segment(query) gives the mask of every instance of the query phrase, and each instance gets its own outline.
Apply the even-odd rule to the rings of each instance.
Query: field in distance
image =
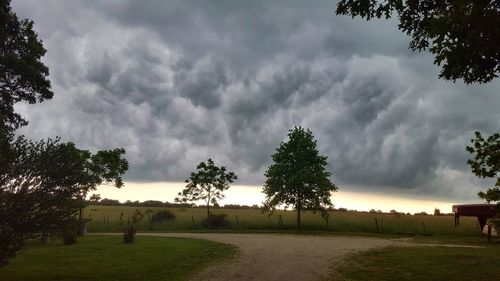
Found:
[[[302,230],[311,231],[353,232],[364,233],[378,233],[412,235],[439,235],[462,236],[480,236],[479,226],[475,218],[467,217],[462,217],[459,226],[454,227],[454,217],[449,215],[438,216],[426,215],[400,215],[357,212],[351,212],[331,211],[328,224],[321,217],[320,212],[314,213],[310,211],[302,214]],[[89,232],[115,232],[120,231],[126,225],[128,220],[136,210],[140,210],[144,217],[139,224],[139,231],[191,231],[204,230],[200,223],[206,216],[206,208],[176,208],[152,207],[111,206],[91,205],[84,210],[84,218],[92,219],[87,224]],[[216,214],[226,214],[229,225],[223,230],[236,231],[265,231],[292,230],[296,229],[296,211],[276,211],[270,216],[266,213],[262,213],[260,209],[237,209],[217,208],[211,210]],[[165,222],[151,222],[151,216],[161,210],[168,210],[175,215],[175,219]]]

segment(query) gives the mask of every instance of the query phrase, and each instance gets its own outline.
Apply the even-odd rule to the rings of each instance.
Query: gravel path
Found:
[[[261,281],[274,280],[284,280],[291,281],[295,280],[308,281],[327,279],[331,274],[333,267],[343,256],[354,252],[393,245],[404,244],[405,242],[382,239],[359,237],[337,237],[299,235],[257,234],[230,234],[208,233],[141,233],[137,235],[145,235],[167,237],[179,237],[205,239],[234,245],[240,248],[240,256],[235,260],[227,264],[213,267],[196,276],[194,280],[257,280]]]

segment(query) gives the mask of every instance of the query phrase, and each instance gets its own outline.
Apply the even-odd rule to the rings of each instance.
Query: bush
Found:
[[[76,243],[77,241],[77,233],[75,229],[68,229],[62,233],[63,240],[63,244],[66,245],[72,245]]]
[[[67,222],[66,222],[62,228],[61,229],[61,235],[63,240],[63,244],[66,245],[72,245],[76,243],[81,222],[82,221],[75,220],[71,220]]]
[[[136,230],[138,225],[142,219],[143,215],[139,210],[136,210],[134,214],[132,216],[132,221],[129,221],[127,225],[124,230],[124,234],[123,237],[124,243],[133,243],[135,239]]]
[[[130,225],[125,228],[123,237],[124,243],[133,243],[135,239],[136,230],[135,226]]]
[[[492,219],[488,219],[488,223],[492,225],[498,233],[500,230],[500,218],[490,218]]]
[[[170,221],[175,219],[176,218],[175,214],[170,211],[171,210],[162,210],[157,212],[151,217],[151,221],[153,222]]]
[[[223,228],[229,225],[229,221],[225,218],[227,218],[227,214],[211,214],[201,222],[202,226],[208,228]]]

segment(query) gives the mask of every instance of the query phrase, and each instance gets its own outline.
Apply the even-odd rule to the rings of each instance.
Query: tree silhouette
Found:
[[[183,202],[203,200],[206,204],[207,212],[207,219],[210,215],[210,204],[217,204],[217,201],[224,198],[223,192],[229,188],[229,184],[234,182],[237,178],[236,174],[232,172],[227,172],[224,166],[219,167],[214,165],[213,159],[208,159],[207,163],[202,162],[196,167],[196,171],[191,173],[189,178],[185,182],[187,183],[185,189],[181,192],[177,193],[179,197],[175,198],[175,202]]]
[[[0,120],[4,126],[15,128],[28,124],[19,114],[14,111],[14,104],[21,102],[26,102],[32,104],[43,101],[47,99],[51,99],[53,95],[50,82],[47,78],[49,74],[48,68],[41,60],[46,51],[41,41],[33,29],[33,21],[25,19],[20,21],[14,12],[12,12],[10,5],[10,0],[2,0],[0,3]]]
[[[33,22],[29,20],[19,20],[10,7],[10,0],[0,0],[0,266],[4,264],[20,250],[28,238],[33,237],[35,233],[47,233],[75,224],[75,214],[83,207],[86,194],[102,183],[113,182],[116,187],[123,186],[122,176],[128,168],[128,162],[123,158],[124,150],[119,149],[100,151],[94,154],[77,148],[71,143],[62,143],[59,138],[33,142],[15,132],[17,128],[27,125],[27,121],[15,111],[15,104],[24,102],[33,104],[52,98],[53,94],[48,76],[48,69],[41,60],[46,51],[33,29]]]
[[[467,163],[471,166],[472,172],[477,176],[481,178],[496,178],[495,186],[490,188],[485,192],[479,192],[478,196],[488,202],[498,202],[497,206],[497,210],[500,214],[500,134],[498,133],[493,134],[485,139],[480,132],[475,132],[475,138],[471,140],[472,146],[467,146],[466,150],[473,155],[473,159],[469,159]]]
[[[265,210],[272,212],[278,206],[283,205],[287,207],[291,205],[297,210],[297,225],[299,229],[301,225],[301,212],[307,210],[324,210],[328,207],[333,206],[330,197],[332,192],[338,189],[330,180],[331,173],[326,168],[328,164],[326,156],[320,156],[317,147],[317,143],[310,130],[306,130],[300,127],[295,127],[288,135],[289,141],[281,143],[272,157],[274,163],[269,167],[265,173],[266,181],[262,192],[266,194],[266,199],[264,203]],[[326,218],[326,213],[322,215]]]
[[[336,15],[345,15],[358,16],[370,20],[374,18],[383,18],[387,19],[397,15],[399,22],[398,27],[412,38],[409,47],[414,51],[428,50],[435,55],[434,63],[443,66],[438,77],[451,80],[463,79],[465,83],[488,83],[500,74],[500,1],[494,0],[466,0],[462,1],[442,0],[388,0],[384,1],[370,0],[342,0],[337,4]]]

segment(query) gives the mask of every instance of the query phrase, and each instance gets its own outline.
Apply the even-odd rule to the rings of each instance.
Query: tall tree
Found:
[[[33,29],[33,21],[25,19],[20,21],[11,9],[10,4],[10,0],[0,0],[0,120],[2,124],[13,128],[17,128],[27,124],[26,120],[14,111],[14,104],[21,102],[26,102],[31,104],[53,98],[53,93],[51,90],[51,85],[48,79],[49,72],[48,67],[40,60],[46,52],[41,40],[38,39],[37,35]]]
[[[498,133],[493,134],[485,139],[480,132],[475,132],[475,138],[471,140],[472,146],[467,146],[466,150],[473,155],[473,159],[469,159],[467,163],[471,166],[472,172],[477,176],[481,178],[496,178],[495,186],[490,188],[485,192],[479,192],[478,196],[488,202],[497,202],[497,210],[500,214],[500,134]]]
[[[77,148],[71,143],[62,143],[58,138],[33,142],[22,136],[16,136],[15,129],[27,125],[27,121],[15,111],[14,104],[24,102],[35,103],[50,99],[53,95],[48,77],[49,71],[41,60],[46,51],[33,28],[33,22],[29,20],[19,20],[10,7],[10,0],[0,0],[0,266],[8,261],[24,244],[26,240],[38,232],[49,232],[62,227],[67,223],[75,219],[75,215],[87,193],[103,183],[113,182],[116,187],[123,186],[122,176],[128,168],[128,163],[123,157],[124,149],[101,151],[94,154]]]
[[[210,215],[210,204],[217,204],[217,201],[224,198],[223,192],[229,188],[229,184],[237,180],[237,175],[233,172],[228,172],[224,166],[219,167],[215,165],[212,159],[208,159],[207,163],[202,162],[196,167],[196,171],[191,173],[189,178],[185,180],[186,185],[185,189],[181,192],[178,193],[178,197],[174,200],[177,202],[191,202],[201,200],[206,201],[207,219]]]
[[[320,210],[324,211],[327,207],[333,206],[330,197],[332,192],[337,191],[337,186],[331,182],[330,178],[331,174],[327,169],[327,157],[319,154],[317,147],[317,142],[314,138],[312,132],[301,127],[296,127],[288,133],[289,140],[281,143],[272,157],[274,163],[269,167],[265,173],[266,181],[262,192],[266,194],[266,200],[264,204],[266,210],[272,211],[278,206],[293,206],[297,212],[297,225],[299,229],[301,225],[301,212],[307,210]]]
[[[465,83],[488,83],[500,74],[500,1],[496,0],[389,0],[382,1],[372,0],[341,0],[337,6],[336,14],[357,16],[370,20],[374,18],[391,18],[396,14],[399,20],[398,28],[411,37],[410,48],[414,51],[428,50],[435,55],[434,63],[443,66],[438,77],[451,80],[463,79]]]

